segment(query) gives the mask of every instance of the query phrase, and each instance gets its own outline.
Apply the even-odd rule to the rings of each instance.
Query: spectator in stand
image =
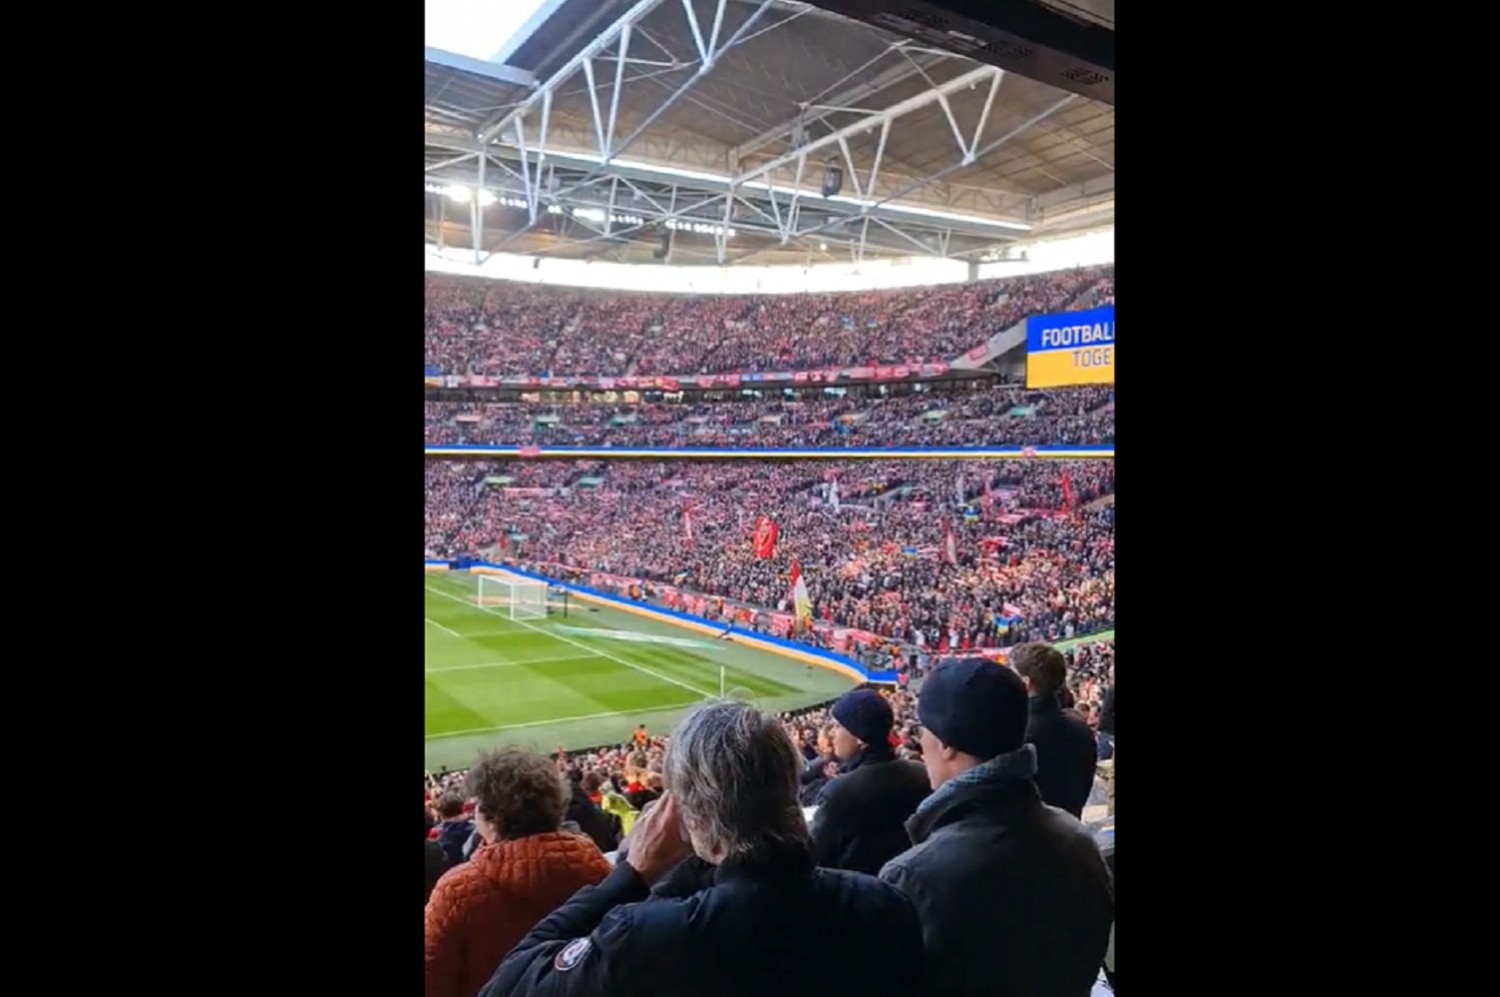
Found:
[[[1093,785],[1098,756],[1094,733],[1077,713],[1063,707],[1060,697],[1066,682],[1066,661],[1061,652],[1045,643],[1029,643],[1013,649],[1007,662],[1023,680],[1029,695],[1029,719],[1025,740],[1035,746],[1037,759],[1036,783],[1044,801],[1080,819]]]
[[[637,784],[637,788],[625,794],[627,801],[637,811],[643,810],[647,805],[659,799],[664,793],[662,778],[658,773],[646,772],[641,775],[642,782]]]
[[[467,814],[463,797],[452,791],[443,794],[438,803],[438,812],[441,822],[438,827],[437,841],[445,856],[446,868],[458,865],[466,859],[463,852],[464,845],[474,831],[477,823]]]
[[[445,374],[495,376],[649,376],[822,369],[851,366],[898,366],[951,360],[1031,315],[1053,313],[1097,303],[1102,293],[1113,296],[1113,267],[1096,267],[953,285],[835,294],[745,295],[674,295],[566,288],[480,279],[428,276],[425,362]]]
[[[831,724],[815,735],[815,756],[806,762],[799,776],[800,785],[799,802],[805,807],[812,807],[817,805],[823,789],[838,772],[839,764],[833,750],[831,737],[832,728]]]
[[[1098,712],[1097,734],[1098,756],[1101,763],[1113,759],[1115,750],[1114,723],[1114,689],[1111,685],[1104,693],[1103,703]]]
[[[601,881],[609,872],[609,864],[592,841],[559,830],[569,793],[552,762],[538,755],[511,749],[483,755],[468,775],[468,793],[477,799],[476,820],[483,842],[469,861],[442,875],[426,907],[425,997],[474,997],[502,959],[536,921],[582,887]]]
[[[580,786],[588,800],[598,807],[602,801],[602,788],[604,781],[603,775],[596,771],[589,771],[583,775]]]
[[[1039,997],[1088,997],[1105,957],[1113,920],[1113,883],[1095,839],[1076,819],[1043,803],[1034,781],[1036,749],[1025,742],[1028,720],[1027,687],[1015,672],[982,659],[966,658],[940,663],[927,678],[918,703],[924,764],[934,791],[906,824],[914,846],[887,864],[879,876],[911,898],[920,913],[927,971],[913,993],[973,997],[1028,995]]]
[[[740,605],[754,609],[753,629],[789,636],[772,615],[786,596],[790,561],[799,560],[814,604],[815,626],[791,639],[827,648],[840,627],[909,643],[920,631],[929,647],[983,648],[1073,637],[1113,625],[1113,506],[1076,508],[1113,491],[1113,462],[853,462],[766,464],[522,461],[499,465],[462,466],[465,475],[430,472],[428,548],[443,556],[504,543],[509,532],[525,532],[520,550],[501,551],[499,559],[546,574],[578,577],[583,584],[600,587],[594,572],[644,579],[658,591],[671,587],[676,609],[721,622]],[[482,485],[487,473],[565,479],[568,474],[603,478],[596,487],[564,488],[543,498],[513,495]],[[755,557],[748,537],[760,512],[774,517],[781,531],[772,558]],[[951,520],[944,512],[961,492],[971,513]],[[830,476],[840,481],[838,510],[821,495]],[[956,564],[941,557],[949,523],[954,537]],[[880,642],[867,641],[847,653],[876,656]],[[1071,482],[1075,508],[1066,510],[1064,478]],[[691,539],[683,525],[685,504],[690,506]],[[636,599],[615,581],[603,586]]]
[[[981,388],[932,384],[908,394],[824,398],[807,388],[801,397],[752,400],[739,397],[710,402],[643,403],[626,405],[585,400],[545,405],[500,401],[428,402],[425,407],[426,441],[430,444],[485,444],[689,447],[738,445],[770,447],[787,446],[836,449],[865,446],[917,446],[1109,444],[1114,440],[1113,390],[1101,386],[1032,390],[1001,383]]]
[[[567,776],[570,792],[564,819],[578,826],[582,832],[592,839],[602,852],[614,851],[619,842],[619,831],[611,817],[603,811],[591,796],[588,788],[591,782],[596,793],[600,782],[597,773],[588,773],[595,777],[590,781],[583,771],[575,767],[570,767]]]
[[[741,702],[716,702],[697,708],[675,729],[666,758],[667,795],[637,822],[624,859],[599,887],[583,890],[535,927],[505,959],[481,997],[561,997],[565,995],[672,994],[741,997],[920,992],[921,929],[909,902],[896,890],[868,876],[815,868],[809,834],[796,798],[798,756],[789,736],[776,720]],[[717,867],[713,885],[685,899],[649,899],[651,885],[692,854]],[[830,957],[808,959],[808,927],[816,929],[818,948]]]
[[[424,904],[429,900],[434,887],[441,876],[448,868],[448,864],[441,848],[437,842],[427,838],[424,842],[425,848],[425,865],[424,869],[425,879]]]
[[[875,690],[857,689],[844,694],[831,708],[833,749],[840,771],[822,788],[812,826],[813,852],[820,866],[874,874],[889,860],[910,845],[903,825],[931,790],[923,766],[898,759],[892,742],[894,714],[886,699]]]
[[[802,727],[794,729],[794,741],[805,761],[809,762],[818,757],[817,738],[817,732],[811,728]]]
[[[838,773],[838,764],[836,759],[830,757],[817,759],[805,767],[800,777],[799,801],[803,807],[812,808],[818,806],[823,790]]]

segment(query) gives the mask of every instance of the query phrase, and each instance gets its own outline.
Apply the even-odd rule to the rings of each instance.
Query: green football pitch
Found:
[[[513,622],[506,607],[478,606],[476,575],[437,572],[426,574],[425,709],[427,767],[464,767],[485,747],[513,744],[544,752],[625,741],[638,724],[645,723],[653,734],[666,731],[693,706],[722,693],[775,713],[826,702],[857,683],[844,675],[703,633],[571,598],[564,616],[556,596],[548,618]]]

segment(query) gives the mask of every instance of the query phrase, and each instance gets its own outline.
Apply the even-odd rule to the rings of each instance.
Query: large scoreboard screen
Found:
[[[1114,305],[1056,315],[1030,317],[1027,321],[1027,387],[1032,389],[1093,384],[1113,384],[1115,379]]]

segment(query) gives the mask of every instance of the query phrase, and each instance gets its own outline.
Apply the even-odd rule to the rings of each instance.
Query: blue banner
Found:
[[[1033,353],[1057,350],[1068,350],[1094,346],[1114,346],[1114,304],[1090,310],[1043,316],[1033,316],[1027,319],[1027,353]]]
[[[1099,308],[1056,315],[1036,316],[1027,319],[1027,387],[1033,389],[1094,384],[1114,384],[1115,340],[1114,305]]]

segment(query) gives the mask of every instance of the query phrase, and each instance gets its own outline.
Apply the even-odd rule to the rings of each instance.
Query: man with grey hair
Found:
[[[693,711],[672,734],[665,765],[666,795],[638,820],[630,836],[626,857],[601,884],[583,889],[534,928],[504,960],[479,997],[555,997],[644,993],[758,997],[915,989],[921,978],[921,930],[909,901],[895,889],[868,875],[815,868],[809,832],[797,799],[800,756],[780,723],[747,704],[715,701]],[[693,854],[716,867],[712,885],[684,899],[650,898],[650,886],[684,859]],[[808,957],[807,926],[817,925],[822,956]]]

